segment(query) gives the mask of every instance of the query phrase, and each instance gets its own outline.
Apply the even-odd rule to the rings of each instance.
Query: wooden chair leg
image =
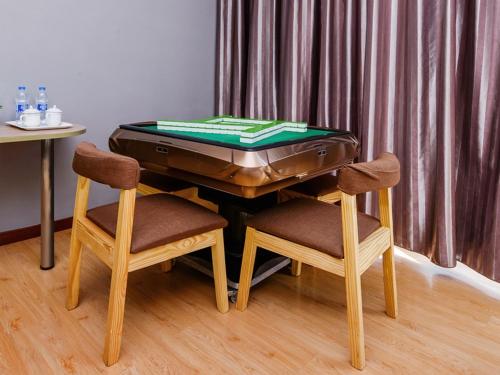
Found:
[[[129,258],[134,214],[136,189],[121,190],[120,195],[115,246],[113,250],[113,263],[108,312],[106,332],[103,358],[105,365],[110,366],[117,362],[119,358],[121,343],[126,293],[128,273]]]
[[[162,272],[170,272],[172,270],[173,264],[173,260],[171,259],[160,263],[160,267]]]
[[[392,207],[392,194],[391,189],[386,188],[379,191],[379,204],[381,224],[390,229],[391,233],[390,248],[384,252],[383,257],[384,292],[386,304],[386,311],[387,315],[393,318],[396,318],[398,313],[397,294],[395,269],[394,258],[394,245],[393,230]]]
[[[300,276],[301,274],[302,262],[295,260],[292,259],[291,268],[291,274],[294,276]]]
[[[352,366],[360,370],[364,368],[365,364],[365,356],[364,331],[362,305],[361,284],[361,276],[358,259],[359,253],[359,248],[357,218],[356,196],[341,193],[342,225],[343,240],[346,293],[348,322],[349,340],[351,355]]]
[[[73,229],[71,236],[69,261],[68,268],[67,295],[66,304],[66,308],[70,310],[74,309],[78,304],[79,297],[80,279],[80,271],[81,259],[82,245],[81,241],[77,239],[75,229]]]
[[[348,320],[349,340],[353,367],[359,369],[363,369],[365,365],[364,327],[363,322],[361,286],[360,274],[354,270],[349,270],[350,267],[346,266],[346,276],[345,278],[346,288],[347,310]]]
[[[236,309],[240,311],[244,311],[247,307],[254,266],[256,251],[256,246],[254,241],[256,229],[247,226],[246,234],[240,277],[237,296]]]
[[[216,231],[216,243],[211,248],[213,272],[214,278],[216,298],[217,307],[220,312],[225,313],[229,310],[226,269],[225,264],[225,258],[223,234],[222,228]]]
[[[387,315],[393,318],[396,318],[398,314],[397,291],[394,258],[394,249],[392,246],[384,252],[383,257],[383,267],[384,289],[386,307],[386,311]]]
[[[113,266],[109,302],[106,333],[103,358],[105,365],[110,366],[118,361],[120,351],[123,325],[124,312],[126,292],[128,272],[127,266],[123,267]]]
[[[75,203],[73,216],[73,220],[70,244],[70,252],[68,268],[67,293],[66,306],[67,310],[72,310],[78,305],[80,281],[80,267],[81,261],[82,243],[77,237],[76,229],[78,220],[79,218],[84,217],[87,209],[90,184],[90,179],[78,175],[77,187],[75,197]]]

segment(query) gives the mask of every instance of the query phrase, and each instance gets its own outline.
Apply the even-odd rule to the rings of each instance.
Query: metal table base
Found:
[[[292,261],[290,259],[282,256],[276,256],[275,258],[271,259],[257,267],[254,271],[251,283],[252,287],[256,285],[265,279],[289,265]],[[212,278],[213,278],[212,264],[211,262],[193,255],[186,255],[176,259],[178,261]],[[236,303],[237,292],[239,288],[239,280],[232,280],[228,278],[227,280],[228,288],[228,294],[232,302]]]
[[[54,139],[45,139],[41,141],[41,247],[40,268],[43,270],[48,270],[54,267]]]

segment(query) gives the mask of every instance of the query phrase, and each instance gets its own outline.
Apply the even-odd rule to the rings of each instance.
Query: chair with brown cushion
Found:
[[[217,306],[220,312],[228,312],[228,301],[222,229],[228,224],[225,219],[207,209],[180,197],[168,194],[154,194],[136,198],[136,190],[140,176],[140,170],[137,161],[131,158],[99,150],[92,144],[84,142],[77,147],[73,161],[73,169],[78,174],[78,178],[71,238],[66,307],[70,310],[78,306],[81,250],[83,246],[90,248],[112,271],[108,315],[103,358],[106,365],[110,366],[118,360],[120,350],[127,279],[128,272],[166,261],[172,258],[208,247],[212,248],[212,256]],[[119,202],[87,210],[90,182],[92,180],[120,190]]]
[[[349,337],[353,366],[361,370],[365,365],[365,355],[360,276],[381,255],[383,255],[384,288],[387,314],[395,319],[397,313],[397,309],[391,200],[391,188],[398,183],[400,176],[399,160],[392,154],[383,152],[375,161],[349,165],[340,170],[338,184],[341,194],[341,207],[316,200],[300,198],[291,200],[256,215],[248,221],[236,308],[241,311],[246,310],[254,264],[256,248],[260,247],[335,274],[344,277],[346,286]],[[356,206],[356,195],[370,191],[378,191],[379,197],[380,219],[358,212]]]

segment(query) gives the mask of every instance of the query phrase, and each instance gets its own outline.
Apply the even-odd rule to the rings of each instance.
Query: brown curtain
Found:
[[[378,1],[302,0],[219,0],[216,87],[216,113],[238,116],[305,121],[312,125],[349,129],[357,134],[362,146],[361,160],[370,160],[383,150],[393,151],[401,159],[402,180],[394,192],[395,237],[398,245],[425,254],[442,266],[453,267],[458,259],[492,279],[500,280],[500,0],[442,0],[382,0]],[[372,213],[376,202],[368,196],[365,203],[366,210]]]

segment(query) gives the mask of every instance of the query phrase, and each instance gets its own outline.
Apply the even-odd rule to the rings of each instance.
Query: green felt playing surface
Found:
[[[156,125],[150,125],[143,128],[152,131],[162,133],[166,135],[172,134],[187,138],[191,138],[208,141],[222,143],[229,145],[233,145],[250,149],[274,144],[282,142],[288,142],[296,140],[300,141],[315,137],[327,136],[332,134],[331,131],[315,129],[307,129],[307,131],[299,133],[295,132],[283,132],[257,142],[251,144],[240,142],[240,135],[216,134],[178,131],[161,129]]]
[[[241,143],[254,143],[276,134],[287,131],[298,132],[305,132],[308,124],[301,122],[293,122],[278,120],[259,120],[255,119],[241,118],[226,115],[197,120],[185,121],[157,120],[158,129],[169,131],[186,131],[198,133],[207,133],[233,135],[239,135]]]

